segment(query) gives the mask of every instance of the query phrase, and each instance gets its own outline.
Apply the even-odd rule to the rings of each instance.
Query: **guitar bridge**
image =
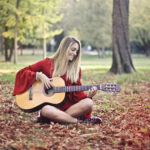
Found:
[[[31,85],[29,89],[29,100],[32,100],[33,95],[32,88],[33,90],[33,85]]]

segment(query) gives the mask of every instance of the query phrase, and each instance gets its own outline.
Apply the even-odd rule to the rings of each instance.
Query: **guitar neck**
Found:
[[[94,86],[96,86],[98,90],[101,90],[101,85],[83,85],[81,86],[66,86],[58,87],[54,87],[53,91],[55,92],[53,93],[59,93],[68,92],[81,91],[87,91],[93,87]]]

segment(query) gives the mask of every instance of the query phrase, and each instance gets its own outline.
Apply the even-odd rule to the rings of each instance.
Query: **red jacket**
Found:
[[[16,76],[15,84],[13,94],[13,96],[20,94],[26,91],[36,80],[36,72],[40,72],[44,73],[47,77],[52,78],[52,76],[54,69],[54,63],[52,59],[47,58],[45,59],[40,61],[34,64],[24,68],[19,71]],[[78,91],[74,92],[70,92],[66,94],[65,102],[64,105],[59,108],[60,110],[64,111],[70,107],[70,106],[87,97],[87,94],[85,92],[81,91]],[[71,81],[66,79],[66,73],[62,76],[60,77],[64,79],[65,83],[66,86],[79,85],[81,85],[81,69],[79,73],[79,78],[77,82],[72,84]],[[86,118],[90,117],[91,111],[86,115],[85,116]]]

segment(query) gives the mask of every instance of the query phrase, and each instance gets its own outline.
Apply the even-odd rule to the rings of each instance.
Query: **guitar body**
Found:
[[[47,94],[45,91],[45,89],[43,83],[40,81],[36,81],[32,86],[32,99],[30,99],[29,94],[30,96],[30,91],[29,89],[23,93],[19,95],[16,95],[16,102],[19,107],[23,110],[26,111],[31,112],[35,111],[39,109],[43,106],[47,104],[54,105],[60,105],[64,100],[65,96],[65,92],[63,93],[53,93],[53,90],[51,91]],[[58,77],[54,77],[53,80],[53,81],[54,86],[58,87],[61,86],[65,86],[65,83],[63,79]]]
[[[63,79],[59,77],[53,77],[52,80],[54,87],[50,89],[45,89],[43,83],[40,81],[36,81],[28,90],[21,94],[17,95],[16,96],[16,102],[17,104],[22,110],[30,112],[36,111],[40,109],[43,106],[47,104],[57,106],[62,104],[65,98],[65,94],[66,92],[81,91],[87,91],[93,87],[94,86],[96,86],[98,90],[101,90],[107,92],[120,92],[120,85],[116,84],[102,84],[96,85],[70,86],[65,86],[65,83]]]

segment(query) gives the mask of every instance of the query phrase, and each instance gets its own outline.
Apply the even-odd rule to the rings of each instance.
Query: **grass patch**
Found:
[[[119,84],[128,83],[137,83],[145,81],[148,81],[149,83],[150,79],[150,74],[147,72],[136,72],[138,73],[128,74],[124,74],[120,75],[118,79],[117,80],[118,85]]]
[[[3,81],[10,82],[14,83],[15,79],[15,75],[17,75],[13,72],[14,73],[4,73],[0,74],[0,81]]]
[[[113,75],[108,73],[109,70],[111,66],[112,60],[111,54],[102,59],[98,58],[98,56],[94,55],[90,55],[84,54],[82,57],[81,66],[83,71],[82,72],[83,83],[88,84],[92,84],[104,82],[107,83],[117,83],[121,84],[128,83],[135,83],[145,81],[150,81],[150,74],[149,76],[150,70],[150,63],[149,58],[144,56],[145,55],[132,55],[132,57],[133,63],[137,71],[136,73],[131,74]],[[23,56],[19,55],[18,58],[18,64],[13,64],[13,62],[8,62],[0,61],[0,81],[9,81],[14,83],[15,77],[16,72],[21,69],[42,59],[42,54],[38,52],[34,55],[32,55],[32,50],[31,52],[27,51],[26,53],[25,51]],[[53,54],[49,53],[48,52],[48,57],[49,57]],[[1,61],[4,56],[0,56]]]

